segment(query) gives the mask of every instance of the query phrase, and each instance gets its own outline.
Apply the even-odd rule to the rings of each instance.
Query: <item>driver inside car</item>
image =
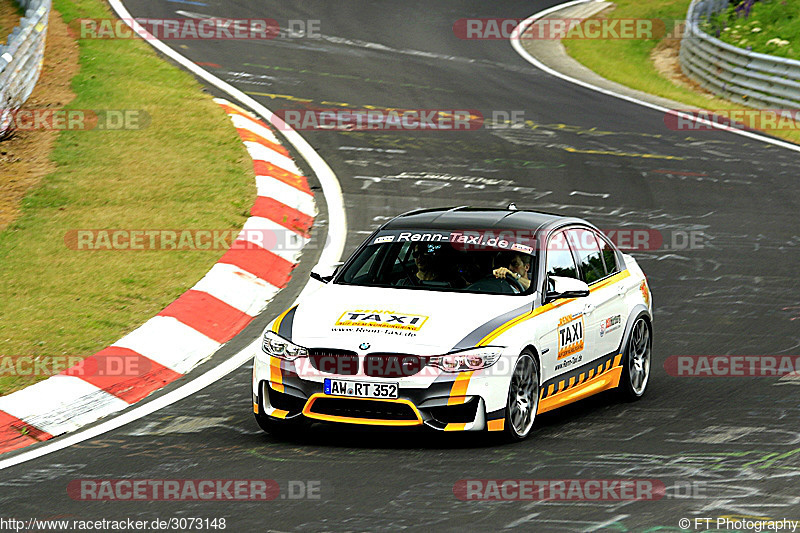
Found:
[[[454,288],[463,288],[467,284],[459,272],[454,250],[450,246],[439,243],[414,243],[411,247],[411,254],[417,271],[401,279],[394,285],[399,286],[412,286],[417,285],[438,286]]]
[[[401,286],[408,286],[418,284],[423,281],[442,281],[444,267],[443,269],[442,245],[429,245],[425,243],[414,243],[411,249],[411,253],[416,267],[416,271],[413,275],[416,279],[416,284],[409,279],[405,278],[400,279],[396,285]]]
[[[526,291],[530,288],[531,281],[528,276],[531,264],[531,256],[518,252],[510,252],[504,251],[498,253],[495,261],[495,265],[499,265],[491,271],[495,277],[501,279],[505,278],[507,275],[511,275],[521,286]]]

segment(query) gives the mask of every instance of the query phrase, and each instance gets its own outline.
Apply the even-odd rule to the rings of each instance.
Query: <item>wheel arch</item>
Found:
[[[520,354],[526,350],[530,350],[537,365],[538,373],[538,377],[539,383],[541,386],[542,378],[542,364],[540,355],[538,349],[531,343],[529,343],[520,350]]]
[[[629,313],[624,332],[622,336],[620,345],[618,349],[618,353],[622,354],[627,346],[633,326],[637,319],[643,316],[650,328],[651,340],[652,343],[653,329],[651,311],[643,304],[640,303],[635,305]]]

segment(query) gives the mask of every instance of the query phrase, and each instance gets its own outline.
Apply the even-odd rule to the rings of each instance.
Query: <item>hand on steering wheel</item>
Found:
[[[510,273],[507,273],[503,279],[504,281],[508,282],[517,293],[521,293],[525,291],[525,290],[520,283],[517,278]]]
[[[512,272],[512,271],[505,267],[498,267],[492,271],[492,274],[498,279],[504,280],[510,284],[518,293],[524,292],[524,289],[518,280],[518,279]]]

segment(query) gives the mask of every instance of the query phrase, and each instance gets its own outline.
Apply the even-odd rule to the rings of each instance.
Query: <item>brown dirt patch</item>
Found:
[[[20,202],[26,193],[39,182],[41,178],[53,170],[54,166],[49,156],[59,131],[41,129],[37,130],[16,131],[10,138],[0,142],[0,230],[2,230],[18,216]],[[50,15],[42,73],[31,96],[23,108],[32,110],[49,109],[61,109],[76,97],[70,88],[71,79],[78,71],[79,50],[77,42],[70,34],[68,28],[57,11],[52,9]]]
[[[679,58],[680,43],[680,39],[669,37],[662,40],[651,52],[650,58],[654,66],[658,73],[672,82],[676,85],[695,91],[708,98],[716,97],[697,83],[686,76],[681,69]]]
[[[14,28],[18,24],[21,17],[18,5],[12,0],[0,0],[0,43],[5,44],[8,36]]]

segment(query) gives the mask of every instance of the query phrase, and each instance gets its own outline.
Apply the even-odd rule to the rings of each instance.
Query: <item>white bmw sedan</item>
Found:
[[[312,275],[318,285],[265,329],[260,349],[255,355],[252,384],[253,406],[258,425],[272,433],[316,421],[381,426],[422,426],[441,431],[498,431],[513,440],[527,438],[537,415],[614,387],[629,400],[643,396],[650,376],[652,337],[652,299],[645,275],[633,258],[620,252],[602,232],[584,220],[524,210],[461,207],[410,212],[396,217],[375,231],[341,267],[317,268]]]

